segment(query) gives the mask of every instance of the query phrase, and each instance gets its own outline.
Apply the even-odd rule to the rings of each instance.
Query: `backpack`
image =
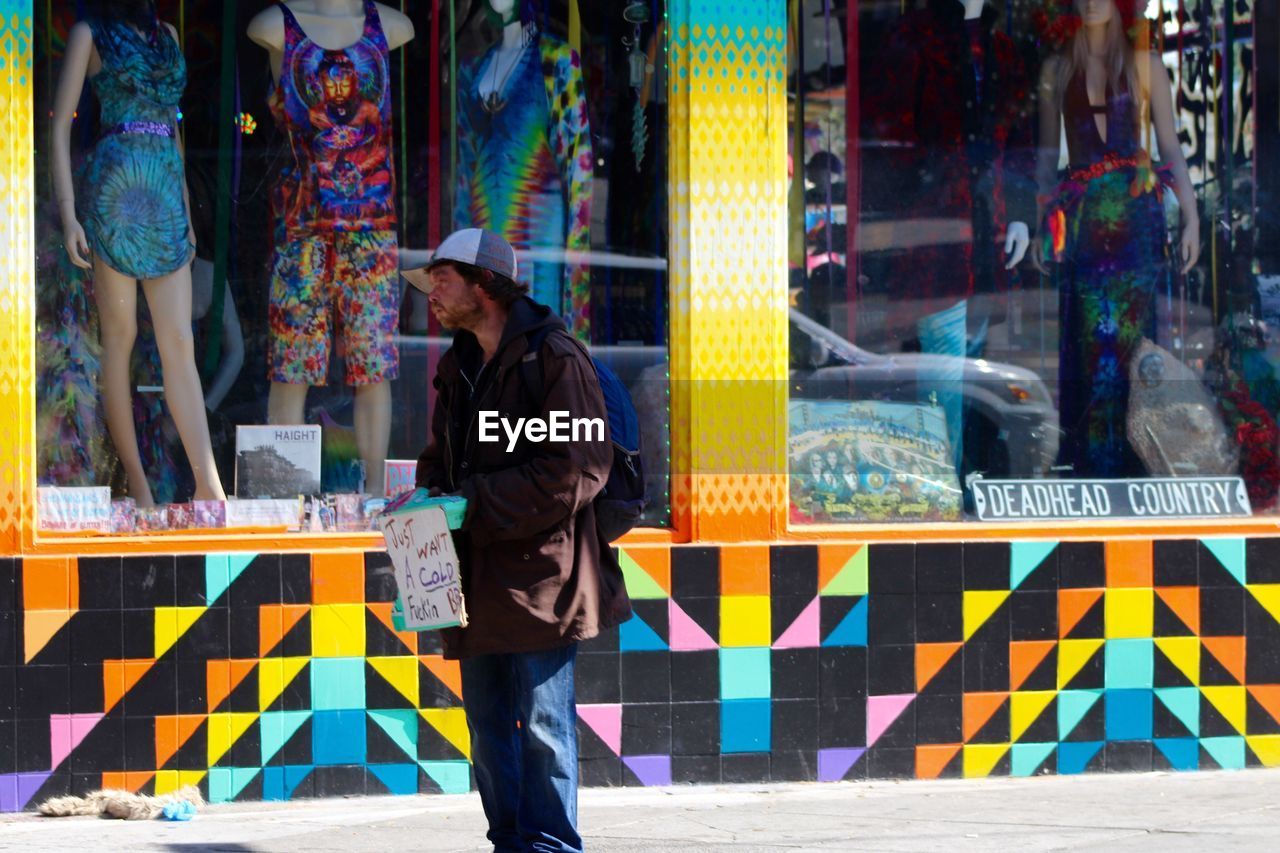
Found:
[[[613,456],[609,474],[604,487],[593,500],[597,528],[608,542],[613,542],[636,526],[647,503],[644,472],[641,455],[641,438],[638,415],[626,387],[612,370],[592,356],[583,344],[571,335],[567,335],[587,357],[593,366],[605,403],[609,425]],[[538,401],[544,400],[545,392],[541,361],[542,344],[554,327],[544,327],[531,334],[528,343],[528,351],[521,361],[520,368],[524,383]]]

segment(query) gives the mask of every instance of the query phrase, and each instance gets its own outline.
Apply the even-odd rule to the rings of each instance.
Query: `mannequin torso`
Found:
[[[362,0],[291,0],[287,5],[307,34],[322,48],[340,50],[360,40],[365,18]],[[251,20],[247,30],[250,40],[267,50],[270,56],[273,77],[278,80],[285,46],[285,26],[284,17],[278,5],[272,5],[262,11]],[[415,35],[413,24],[407,15],[382,3],[376,3],[377,10],[389,49],[393,50],[411,41]]]
[[[533,24],[522,25],[518,20],[504,27],[502,41],[493,49],[488,68],[478,81],[478,93],[483,100],[495,94],[500,96],[504,85],[528,50],[537,40],[537,30]]]

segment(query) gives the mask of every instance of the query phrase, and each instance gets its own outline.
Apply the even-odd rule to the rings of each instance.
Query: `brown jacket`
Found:
[[[630,617],[631,608],[615,553],[596,529],[593,499],[606,483],[612,459],[604,401],[590,361],[548,308],[523,298],[513,305],[495,357],[481,369],[482,353],[474,335],[463,330],[455,335],[453,346],[442,357],[434,383],[438,392],[430,439],[418,462],[417,485],[462,494],[468,501],[466,517],[455,539],[460,558],[468,628],[444,630],[445,657],[461,658],[484,654],[541,651],[590,638]],[[600,418],[605,422],[604,441],[530,442],[524,433],[509,453],[507,433],[499,426],[497,442],[479,442],[478,411],[497,411],[514,426],[517,418],[549,418],[551,411],[567,411],[570,418]],[[545,400],[536,401],[519,364],[524,357],[540,359]],[[540,355],[526,352],[530,334],[549,326]]]

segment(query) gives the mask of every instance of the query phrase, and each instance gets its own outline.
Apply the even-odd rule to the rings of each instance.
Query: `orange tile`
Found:
[[[23,576],[23,602],[25,610],[78,610],[78,577],[75,558],[61,557],[27,557],[22,560]]]
[[[749,545],[745,546],[725,545],[720,548],[721,584],[721,596],[738,595],[769,595],[770,591],[769,545]]]
[[[1149,588],[1153,586],[1153,546],[1151,540],[1112,540],[1105,543],[1106,581],[1107,588]]]
[[[364,603],[364,555],[360,552],[335,552],[331,553],[316,553],[312,555],[313,604],[341,604]]]
[[[961,750],[963,744],[941,744],[937,745],[917,745],[916,750],[916,778],[921,779],[936,779]]]

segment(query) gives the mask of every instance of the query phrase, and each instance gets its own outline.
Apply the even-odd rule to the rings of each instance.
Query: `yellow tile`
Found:
[[[725,647],[769,647],[772,641],[771,632],[770,598],[766,596],[725,596],[721,598],[720,623],[720,644]]]
[[[156,773],[155,782],[155,795],[160,796],[175,791],[180,787],[179,780],[179,772],[175,770],[161,770]]]
[[[1153,634],[1154,592],[1152,588],[1110,588],[1105,591],[1105,635],[1108,639],[1131,638],[1151,638]]]
[[[365,635],[365,608],[363,604],[332,604],[313,606],[311,612],[312,657],[364,657],[366,648]]]

